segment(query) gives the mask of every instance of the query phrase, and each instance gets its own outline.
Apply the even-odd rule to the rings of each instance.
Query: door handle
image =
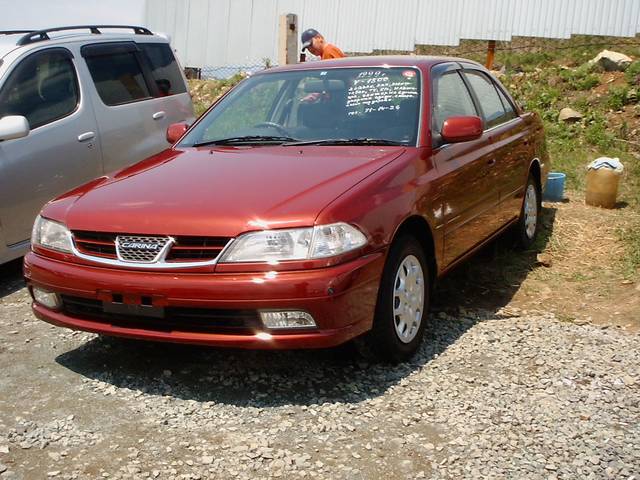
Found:
[[[158,120],[163,118],[165,117],[165,113],[164,111],[160,111],[153,114],[152,117],[154,120]]]
[[[91,131],[80,134],[77,138],[78,142],[82,142],[93,139],[95,137],[95,133]]]

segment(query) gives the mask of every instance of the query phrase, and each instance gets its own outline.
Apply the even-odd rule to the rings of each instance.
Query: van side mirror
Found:
[[[181,123],[176,123],[172,124],[167,128],[166,137],[167,142],[173,145],[173,144],[177,142],[188,129],[188,124],[183,122]]]
[[[481,118],[476,116],[453,116],[445,119],[441,132],[441,136],[446,143],[453,143],[469,141],[479,138],[483,132],[483,123]]]
[[[27,119],[23,116],[6,116],[0,119],[0,141],[16,139],[26,137],[30,131],[30,127]]]

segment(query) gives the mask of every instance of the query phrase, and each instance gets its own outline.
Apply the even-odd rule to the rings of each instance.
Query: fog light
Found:
[[[298,328],[307,328],[316,326],[314,319],[309,313],[302,311],[261,311],[260,314],[263,324],[268,328],[273,329]]]
[[[58,294],[44,290],[38,287],[33,287],[33,295],[36,302],[46,307],[51,309],[55,309],[59,308],[61,304]]]

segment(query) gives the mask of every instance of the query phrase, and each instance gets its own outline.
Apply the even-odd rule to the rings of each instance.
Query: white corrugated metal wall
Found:
[[[37,29],[68,25],[105,24],[139,24],[144,23],[147,7],[146,0],[111,0],[107,2],[103,0],[54,0],[24,0],[20,1],[12,0],[0,0],[0,30]]]
[[[278,16],[282,14],[297,13],[301,31],[310,27],[316,28],[331,42],[348,52],[370,52],[374,50],[390,50],[411,51],[416,44],[457,46],[462,39],[510,40],[512,36],[568,38],[573,34],[583,34],[631,37],[640,32],[640,0],[446,0],[326,0],[319,2],[304,0],[146,0],[146,23],[152,29],[170,34],[183,66],[246,65],[260,63],[266,58],[277,61]]]

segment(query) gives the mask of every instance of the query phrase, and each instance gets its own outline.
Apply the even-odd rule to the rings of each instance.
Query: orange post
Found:
[[[492,69],[495,56],[495,52],[496,42],[495,40],[489,40],[488,42],[488,46],[486,64],[486,68],[490,70]]]

